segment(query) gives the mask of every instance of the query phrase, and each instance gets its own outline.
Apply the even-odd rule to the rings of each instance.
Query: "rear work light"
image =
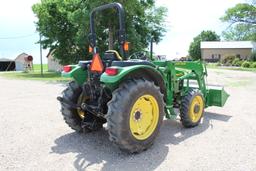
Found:
[[[105,73],[110,76],[114,76],[118,74],[118,68],[106,68]]]
[[[64,72],[70,72],[72,69],[72,67],[68,65],[67,65],[63,67]]]

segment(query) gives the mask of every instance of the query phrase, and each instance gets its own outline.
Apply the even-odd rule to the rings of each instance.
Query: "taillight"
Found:
[[[113,76],[118,74],[118,69],[116,68],[106,68],[105,73],[110,76]]]
[[[72,67],[68,65],[67,65],[63,67],[64,72],[70,72],[72,69]]]

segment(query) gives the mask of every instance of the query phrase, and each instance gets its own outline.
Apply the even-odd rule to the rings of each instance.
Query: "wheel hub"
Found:
[[[194,113],[198,113],[200,111],[200,107],[197,103],[194,107]]]
[[[202,104],[204,104],[203,100],[201,96],[195,96],[191,102],[189,109],[189,116],[191,119],[191,121],[195,123],[198,122],[198,121],[201,117],[203,113],[203,109],[204,105]]]
[[[134,113],[134,117],[135,121],[139,121],[141,119],[142,115],[143,114],[139,111],[137,111]]]
[[[136,100],[132,107],[132,109],[130,113],[130,130],[132,134],[135,138],[139,140],[143,140],[146,139],[152,135],[157,125],[159,117],[159,109],[158,104],[155,98],[151,95],[143,95]]]

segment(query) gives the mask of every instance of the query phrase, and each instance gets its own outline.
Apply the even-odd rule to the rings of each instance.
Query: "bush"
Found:
[[[215,65],[217,66],[221,66],[223,65],[219,62]]]
[[[232,66],[241,66],[241,63],[239,58],[235,58],[232,62]]]
[[[221,62],[223,64],[226,66],[231,66],[233,62],[236,58],[235,56],[227,56],[223,58]]]
[[[256,62],[251,63],[251,67],[250,65],[251,68],[256,68]]]
[[[241,67],[243,62],[245,62],[241,60],[237,63],[239,67]]]
[[[250,68],[250,64],[251,66],[250,62],[246,61],[245,60],[242,64],[242,67],[246,68]]]
[[[233,65],[229,62],[228,62],[223,65],[225,66],[231,66]]]

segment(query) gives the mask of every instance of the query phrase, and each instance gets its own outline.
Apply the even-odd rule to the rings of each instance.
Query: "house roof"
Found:
[[[47,53],[46,58],[49,58],[47,57],[52,56],[55,50],[54,48],[53,50],[49,50],[48,55]]]
[[[22,57],[23,58],[29,56],[29,55],[23,52],[24,53],[19,54],[15,59],[15,62],[18,58]]]
[[[201,43],[201,49],[234,49],[232,48],[237,49],[256,49],[256,42],[248,41],[204,41],[202,42]]]
[[[0,58],[1,63],[2,62],[5,62],[14,61],[14,60],[6,58]]]

